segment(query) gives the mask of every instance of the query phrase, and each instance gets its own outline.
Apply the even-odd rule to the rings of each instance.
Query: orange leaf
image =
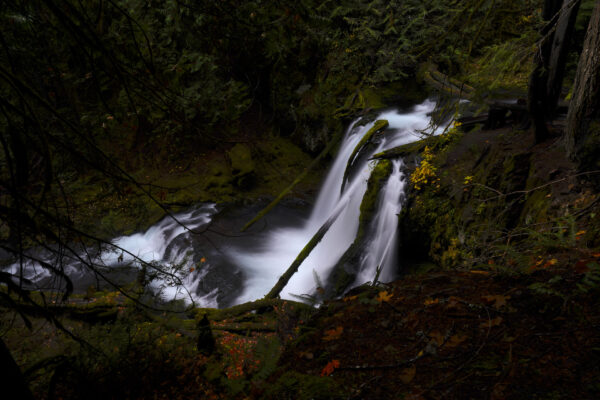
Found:
[[[590,271],[588,264],[594,261],[592,260],[586,259],[582,259],[578,261],[577,262],[574,267],[575,271],[580,274],[584,274]]]
[[[485,275],[489,275],[489,272],[488,271],[476,270],[471,270],[470,273],[474,274]]]
[[[343,330],[343,326],[339,326],[334,329],[329,330],[325,331],[325,335],[323,338],[324,341],[330,341],[339,339],[341,337]]]
[[[400,371],[399,379],[405,384],[407,384],[411,382],[414,378],[416,374],[416,367],[417,366],[413,365],[411,367],[404,369]]]
[[[357,297],[357,295],[352,296],[344,297],[343,300],[345,302],[351,301],[356,299]]]
[[[429,305],[438,304],[440,300],[438,298],[434,299],[429,298],[424,301],[424,305],[428,306]]]
[[[468,338],[468,336],[464,334],[456,334],[449,338],[449,339],[446,344],[446,347],[455,347],[462,343],[463,342]]]
[[[206,258],[204,257],[203,256],[200,260],[201,263],[205,263],[206,262]]]
[[[450,308],[458,308],[459,304],[461,300],[460,298],[454,296],[450,296],[447,303],[447,307]]]
[[[378,293],[378,295],[376,299],[379,303],[381,303],[385,301],[387,302],[388,301],[393,297],[393,294],[391,292],[389,295],[387,291],[382,291]]]
[[[428,334],[429,338],[430,336],[434,342],[435,341],[438,346],[442,346],[444,343],[445,339],[445,335],[444,335],[438,331],[433,331]]]
[[[192,272],[195,270],[194,266],[193,268],[192,266],[189,271]]]
[[[335,369],[340,367],[340,363],[339,360],[333,360],[326,364],[321,373],[321,376],[327,376],[331,375],[334,371]]]
[[[480,324],[480,328],[489,328],[493,327],[498,326],[502,323],[503,320],[502,317],[497,317],[488,321],[484,322]]]
[[[494,308],[499,309],[507,304],[506,300],[510,299],[510,296],[498,295],[486,295],[481,297],[488,303],[494,303],[493,306]]]

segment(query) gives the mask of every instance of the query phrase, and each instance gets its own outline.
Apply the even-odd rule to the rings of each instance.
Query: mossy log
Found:
[[[338,211],[325,222],[302,250],[290,266],[267,295],[266,294],[265,299],[272,299],[276,298],[287,284],[291,278],[298,270],[303,261],[307,258],[315,247],[320,242],[331,226],[337,219],[344,207],[338,207]]]
[[[275,323],[246,322],[242,323],[236,323],[216,325],[211,325],[211,329],[214,331],[242,332],[250,331],[253,332],[273,332],[277,330],[277,327]]]
[[[277,205],[285,196],[291,192],[296,185],[303,181],[309,172],[317,166],[326,155],[330,153],[335,145],[341,139],[342,131],[338,131],[334,136],[327,146],[308,167],[304,169],[302,173],[287,187],[270,203],[253,218],[249,222],[245,224],[241,231],[242,232],[246,231],[248,228],[261,219]]]
[[[255,310],[264,309],[275,306],[282,306],[284,302],[289,306],[292,305],[293,307],[305,309],[310,309],[311,307],[303,303],[287,300],[263,298],[252,302],[249,302],[223,309],[201,308],[196,309],[196,314],[200,319],[206,313],[210,321],[219,321],[236,317],[238,316]]]
[[[341,188],[341,192],[344,192],[345,185],[353,165],[360,152],[364,149],[371,140],[375,134],[384,130],[389,126],[389,122],[386,120],[377,120],[367,133],[366,133],[355,147],[351,155],[348,160],[346,168],[344,172]]]
[[[431,145],[432,140],[429,138],[415,142],[410,143],[392,148],[376,154],[371,157],[371,160],[396,159],[399,158],[404,157],[422,152],[426,146]]]
[[[432,65],[423,72],[423,78],[426,83],[435,89],[441,92],[449,95],[453,97],[457,97],[469,99],[473,97],[475,89],[468,85],[439,72]]]
[[[359,227],[355,239],[334,267],[326,288],[327,293],[331,296],[341,295],[355,280],[360,266],[360,256],[367,242],[367,235],[371,227],[371,224],[374,219],[380,194],[384,185],[386,184],[393,170],[391,161],[383,159],[378,161],[369,178],[367,185],[367,189],[363,197],[360,207]]]

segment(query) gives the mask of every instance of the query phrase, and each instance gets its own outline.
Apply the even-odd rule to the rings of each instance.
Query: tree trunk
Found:
[[[530,79],[528,98],[529,102],[528,106],[531,117],[534,123],[536,143],[540,143],[549,137],[545,121],[552,120],[555,115],[559,97],[561,92],[568,52],[580,3],[580,0],[546,0],[544,4],[543,17],[549,22],[542,32],[543,36],[534,60],[535,66]]]
[[[10,352],[1,338],[0,339],[0,371],[4,371],[0,373],[0,390],[2,394],[2,398],[13,399],[33,400],[33,397],[24,379],[20,369],[13,358]]]
[[[597,155],[600,150],[600,2],[597,2],[594,9],[588,26],[583,48],[579,61],[573,89],[573,96],[571,100],[567,120],[567,125],[565,135],[565,141],[567,153],[570,157],[579,161],[581,169],[597,169],[598,159]]]
[[[557,22],[556,29],[553,36],[550,53],[550,57],[548,65],[548,77],[546,90],[548,102],[547,106],[546,115],[551,120],[556,113],[558,102],[561,92],[562,86],[571,39],[573,35],[576,20],[580,4],[578,0],[569,8],[563,9]],[[569,2],[565,1],[565,4],[568,8]]]

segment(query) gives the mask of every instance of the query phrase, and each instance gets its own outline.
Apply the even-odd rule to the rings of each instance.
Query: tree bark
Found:
[[[534,123],[536,143],[541,143],[549,137],[546,121],[552,120],[555,115],[559,97],[561,92],[567,57],[578,11],[580,4],[580,0],[546,0],[544,4],[543,17],[549,23],[542,31],[543,37],[539,44],[538,50],[535,57],[535,67],[530,79],[528,98],[529,100],[528,109]]]
[[[565,135],[565,142],[567,153],[571,158],[578,160],[584,169],[597,166],[597,155],[600,148],[600,2],[597,2],[594,9],[588,26],[583,48],[579,61],[573,89],[573,94],[570,104]]]
[[[33,397],[24,379],[20,369],[2,339],[0,337],[0,372],[0,389],[2,394],[2,398],[11,399],[33,400]]]

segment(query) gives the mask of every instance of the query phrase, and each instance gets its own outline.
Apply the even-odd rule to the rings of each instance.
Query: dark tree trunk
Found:
[[[535,67],[530,80],[528,97],[529,101],[528,107],[532,119],[534,123],[536,142],[540,143],[548,138],[548,131],[545,123],[555,116],[562,85],[569,48],[580,3],[580,0],[546,0],[544,4],[543,16],[550,24],[542,31],[543,37],[535,57]]]
[[[577,0],[574,5],[564,11],[562,11],[558,20],[551,45],[550,58],[548,64],[548,77],[546,91],[548,97],[547,112],[546,116],[550,119],[555,115],[561,91],[567,60],[567,58],[580,4],[580,1]],[[566,5],[569,2],[565,1]]]
[[[24,379],[20,369],[13,358],[10,352],[1,338],[0,339],[0,372],[0,391],[2,399],[11,400],[33,400],[33,397]]]
[[[594,9],[588,26],[583,48],[579,61],[573,89],[573,96],[571,100],[567,120],[565,139],[567,152],[570,157],[579,160],[581,169],[597,169],[599,161],[597,156],[600,151],[600,2],[597,2]]]

